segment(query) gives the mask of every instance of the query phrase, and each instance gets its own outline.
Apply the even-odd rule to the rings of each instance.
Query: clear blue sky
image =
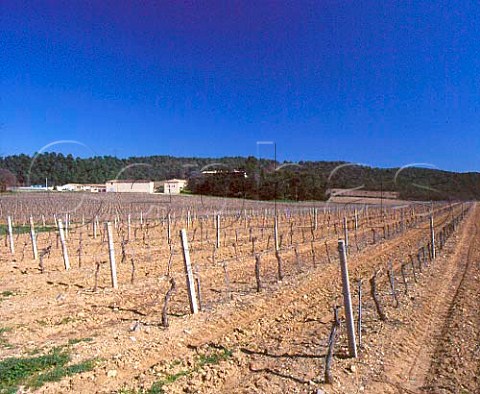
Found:
[[[480,170],[480,3],[476,1],[343,1],[333,0],[303,1],[104,1],[39,1],[1,0],[0,5],[1,75],[0,128],[0,155],[23,153],[31,154],[47,144],[59,140],[78,140],[90,148],[65,143],[51,148],[84,156],[111,154],[122,156],[164,154],[182,156],[258,155],[256,141],[277,141],[279,160],[346,160],[378,166],[399,166],[414,162],[429,162],[443,169],[463,171]],[[262,146],[261,156],[272,156],[272,148]]]

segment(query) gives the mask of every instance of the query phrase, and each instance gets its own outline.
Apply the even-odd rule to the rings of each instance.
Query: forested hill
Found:
[[[55,153],[44,153],[33,158],[27,155],[6,156],[0,159],[0,187],[14,183],[22,185],[33,184],[43,184],[47,177],[50,185],[61,185],[67,183],[102,183],[110,179],[143,179],[160,180],[172,178],[180,178],[189,179],[188,187],[191,192],[211,195],[265,199],[312,200],[321,200],[326,198],[326,190],[330,188],[352,188],[362,186],[368,190],[398,191],[401,198],[410,199],[441,200],[450,199],[477,199],[480,195],[480,173],[457,173],[423,168],[383,169],[348,164],[344,162],[327,162],[323,161],[290,163],[275,163],[271,160],[248,157],[200,158],[181,158],[166,156],[133,157],[124,159],[109,156],[86,158],[77,158]],[[203,169],[220,170],[224,172],[208,176],[199,175]],[[244,170],[248,177],[231,174],[230,170]]]

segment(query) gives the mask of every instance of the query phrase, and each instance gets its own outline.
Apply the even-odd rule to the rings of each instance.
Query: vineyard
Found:
[[[345,392],[439,392],[452,384],[474,393],[480,386],[474,377],[456,375],[441,362],[450,358],[453,370],[458,363],[457,343],[465,343],[454,334],[463,320],[454,313],[467,313],[471,338],[480,330],[474,304],[451,308],[464,300],[462,290],[479,271],[473,263],[478,236],[475,225],[479,215],[473,203],[402,203],[390,205],[261,202],[196,196],[147,196],[127,194],[31,194],[0,196],[0,370],[2,377],[0,393],[34,389],[44,392],[153,393]],[[31,368],[32,360],[47,356],[54,359],[50,368]],[[13,373],[17,361],[27,373]],[[61,366],[52,355],[64,355]]]

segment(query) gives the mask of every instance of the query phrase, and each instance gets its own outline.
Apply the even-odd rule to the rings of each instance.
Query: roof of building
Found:
[[[180,179],[172,179],[170,180],[166,180],[165,183],[186,183],[187,181],[188,180]]]
[[[150,183],[154,181],[147,180],[143,180],[127,179],[115,179],[113,180],[108,180],[107,183],[130,183],[128,184],[137,183]]]

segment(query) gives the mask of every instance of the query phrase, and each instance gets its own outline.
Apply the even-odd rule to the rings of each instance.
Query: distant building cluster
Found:
[[[50,187],[43,185],[32,185],[30,186],[10,186],[6,187],[7,192],[8,191],[21,192],[28,192],[43,191],[47,191],[54,190],[54,187]]]
[[[144,193],[151,194],[155,193],[171,195],[179,194],[185,191],[188,181],[185,179],[169,179],[160,181],[156,181],[139,179],[115,179],[109,180],[104,183],[74,183],[72,182],[61,185],[54,185],[47,177],[44,184],[36,184],[28,186],[22,185],[18,185],[14,174],[6,170],[0,169],[0,187],[0,191],[27,192],[43,192],[47,191],[68,192],[114,193]],[[205,169],[200,173],[203,177],[208,178],[214,183],[223,181],[225,177],[234,178],[248,178],[247,174],[244,170],[220,168],[222,169]]]
[[[58,191],[82,192],[105,192],[107,187],[103,184],[86,184],[70,183],[61,186],[57,186],[56,189]]]
[[[171,195],[179,194],[186,189],[188,181],[185,179],[171,179],[160,181],[143,180],[133,179],[115,179],[106,181],[104,184],[96,184],[68,183],[63,185],[51,186],[47,186],[47,181],[42,185],[6,187],[7,190],[20,192],[33,191],[47,191],[70,192],[114,193],[146,193],[151,194],[155,193]],[[247,177],[246,171],[241,170],[205,170],[200,173],[204,176],[217,177],[221,176],[240,177]]]
[[[184,179],[171,179],[159,181],[128,179],[115,179],[106,181],[104,184],[96,184],[68,183],[63,185],[51,186],[47,185],[47,179],[44,185],[39,185],[7,187],[7,190],[20,192],[35,191],[81,192],[104,193],[146,193],[150,194],[157,193],[171,195],[179,194],[186,189],[188,180]],[[221,176],[240,177],[247,177],[246,171],[240,170],[229,170],[221,169],[219,170],[205,170],[200,173],[204,176],[217,177]]]
[[[187,187],[187,180],[183,179],[173,179],[161,181],[138,180],[130,179],[122,180],[116,179],[107,181],[105,184],[86,184],[70,183],[54,188],[58,191],[63,192],[84,192],[131,193],[147,193],[151,194],[155,193],[172,194],[179,194]],[[26,188],[21,188],[34,191],[47,190],[44,186],[39,185]],[[53,191],[53,188],[48,189]]]

